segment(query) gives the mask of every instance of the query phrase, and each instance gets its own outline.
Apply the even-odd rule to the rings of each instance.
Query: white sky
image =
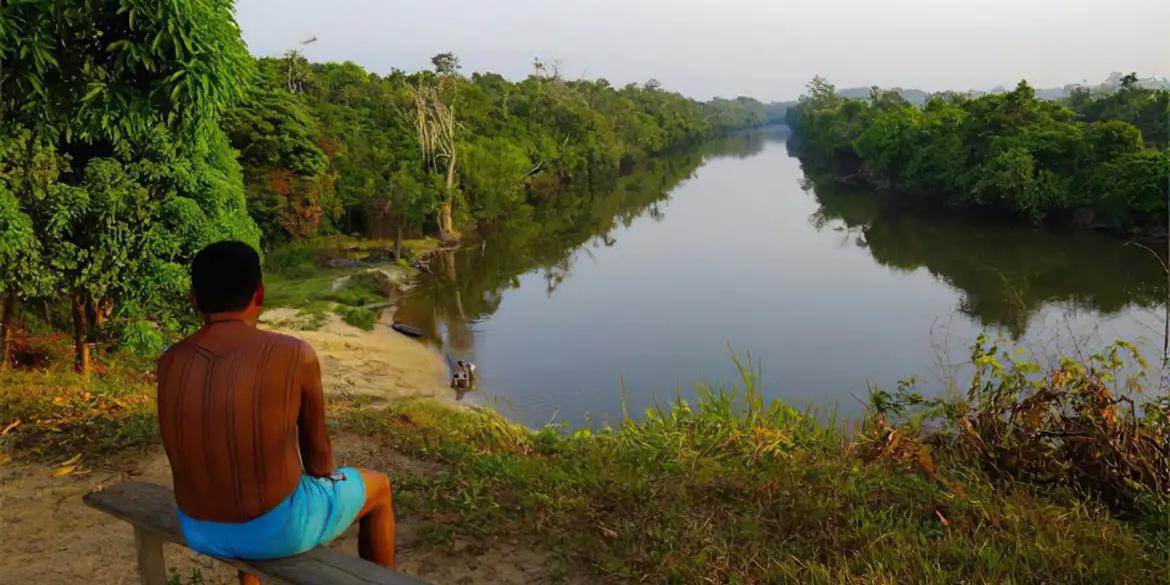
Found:
[[[604,77],[616,85],[656,78],[667,88],[698,98],[749,95],[764,100],[796,98],[813,74],[822,74],[840,87],[873,85],[915,87],[927,90],[989,88],[998,85],[1011,86],[1024,77],[1038,87],[1053,87],[1080,81],[1101,82],[1111,71],[1138,71],[1141,76],[1170,76],[1170,0],[408,0],[238,0],[237,17],[253,54],[278,55],[315,35],[320,39],[304,51],[312,61],[350,60],[382,74],[394,67],[410,71],[428,67],[431,55],[451,50],[460,57],[464,72],[495,71],[515,80],[529,74],[534,56],[559,64],[563,77]]]

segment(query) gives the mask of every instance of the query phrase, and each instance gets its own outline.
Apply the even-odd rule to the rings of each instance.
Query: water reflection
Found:
[[[423,328],[427,339],[442,346],[450,355],[474,357],[475,323],[497,312],[506,290],[519,287],[519,276],[536,269],[542,273],[548,297],[571,275],[577,250],[588,260],[591,248],[613,247],[619,243],[613,233],[619,227],[627,227],[644,215],[657,222],[666,220],[672,191],[691,177],[705,161],[721,158],[749,158],[761,152],[768,141],[782,141],[787,134],[785,127],[737,134],[641,163],[633,172],[621,177],[603,194],[564,193],[551,195],[491,231],[478,235],[459,250],[444,253],[431,264],[432,275],[426,275],[396,314],[396,319]]]
[[[866,248],[878,263],[898,270],[911,271],[923,268],[962,293],[958,309],[986,326],[1004,328],[1016,339],[1027,331],[1030,319],[1046,304],[1061,302],[1107,315],[1132,305],[1155,308],[1166,299],[1166,283],[1158,260],[1146,249],[1132,245],[1120,245],[1116,237],[1093,232],[1069,232],[974,220],[965,221],[952,216],[898,205],[863,188],[843,184],[821,177],[805,181],[804,188],[814,193],[820,207],[810,218],[810,223],[819,230],[836,230]]]
[[[554,194],[433,262],[432,271],[408,297],[396,318],[421,328],[454,359],[471,359],[480,365],[480,390],[467,398],[481,402],[489,393],[509,416],[537,427],[555,416],[578,425],[621,417],[620,388],[625,387],[630,413],[669,399],[698,380],[728,381],[736,376],[725,349],[750,350],[766,366],[761,388],[796,405],[840,406],[842,414],[853,415],[868,383],[889,387],[908,375],[945,377],[951,368],[938,349],[957,358],[980,331],[1019,339],[1022,344],[1060,352],[1060,336],[1081,338],[1098,332],[1097,342],[1161,335],[1153,311],[1167,294],[1159,263],[1148,252],[1103,234],[1056,232],[942,216],[896,204],[880,195],[828,181],[807,179],[796,160],[786,155],[783,133],[750,133],[652,160],[593,194]],[[944,343],[935,345],[936,324],[946,329]]]

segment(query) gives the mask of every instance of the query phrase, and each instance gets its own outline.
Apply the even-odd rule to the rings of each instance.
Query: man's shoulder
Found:
[[[302,362],[311,357],[315,359],[316,355],[311,345],[306,341],[297,337],[285,334],[269,331],[261,330],[257,330],[265,341],[265,345],[281,351],[289,352],[300,356]]]
[[[190,353],[194,346],[190,336],[188,336],[169,346],[161,353],[158,359],[158,364],[160,368],[164,367],[172,361]]]
[[[278,354],[297,354],[305,356],[315,356],[313,349],[309,343],[302,339],[292,336],[265,330],[255,329],[248,333],[247,339],[241,339],[236,343],[229,343],[227,347],[217,343],[206,349],[216,354],[225,350],[229,353],[234,353],[242,349],[254,351],[274,352]],[[185,338],[177,342],[165,350],[160,356],[158,362],[160,369],[165,367],[169,363],[186,358],[198,353],[202,353],[201,349],[205,344],[200,342],[197,334]]]
[[[281,347],[286,347],[292,349],[300,349],[311,348],[308,342],[300,338],[291,335],[260,329],[256,329],[257,333],[269,344]]]

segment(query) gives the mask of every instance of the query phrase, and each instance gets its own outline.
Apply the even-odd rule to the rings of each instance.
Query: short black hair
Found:
[[[248,244],[237,241],[220,241],[205,247],[196,254],[191,265],[192,290],[198,310],[205,313],[214,313],[241,310],[245,308],[262,282],[262,276],[259,253]]]

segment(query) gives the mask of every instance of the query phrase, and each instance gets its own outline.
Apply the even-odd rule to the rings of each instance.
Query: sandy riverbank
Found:
[[[303,339],[314,347],[321,363],[324,388],[327,394],[349,398],[362,398],[376,402],[415,398],[426,398],[454,402],[454,396],[447,384],[448,367],[441,355],[426,345],[390,330],[392,309],[383,312],[374,331],[365,331],[349,325],[335,315],[330,315],[325,323],[317,330],[299,330],[288,325],[296,316],[296,309],[276,308],[266,310],[261,317],[261,327]]]

